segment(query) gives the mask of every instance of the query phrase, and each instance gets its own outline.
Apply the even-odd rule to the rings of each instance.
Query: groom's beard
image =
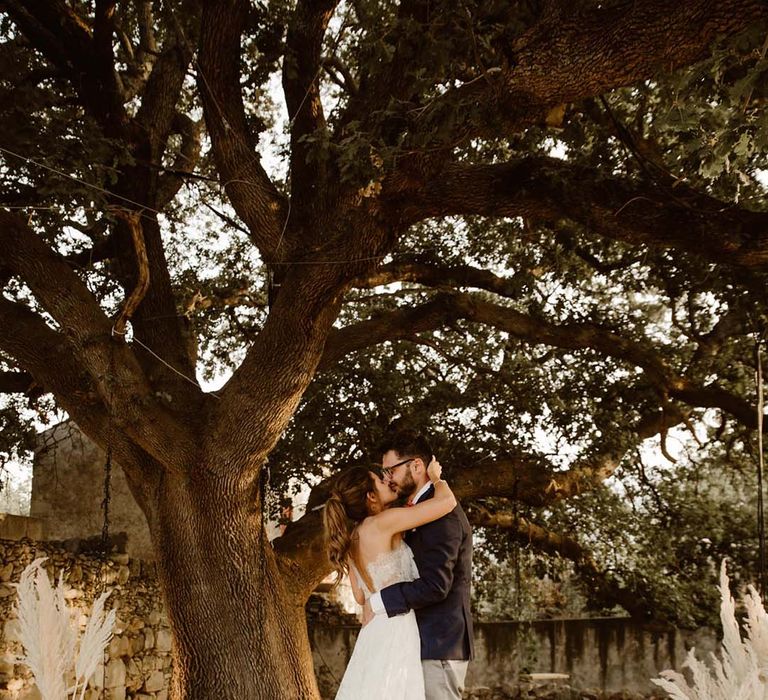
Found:
[[[416,484],[410,472],[405,473],[402,484],[397,485],[397,489],[398,495],[402,498],[408,499],[416,494]]]

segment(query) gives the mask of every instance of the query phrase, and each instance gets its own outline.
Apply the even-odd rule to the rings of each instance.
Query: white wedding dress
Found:
[[[411,610],[407,614],[389,617],[385,614],[376,615],[372,621],[361,629],[335,700],[424,700],[425,696],[423,674],[420,657],[420,639],[415,613]],[[418,577],[418,571],[410,548],[402,540],[400,545],[390,552],[383,553],[367,566],[371,581],[377,591],[397,582],[413,580]],[[355,567],[350,567],[350,575],[355,575],[367,601],[371,594]]]

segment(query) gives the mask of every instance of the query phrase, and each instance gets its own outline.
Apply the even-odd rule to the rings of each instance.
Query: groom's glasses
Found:
[[[382,473],[387,476],[391,476],[393,470],[398,467],[408,463],[414,461],[415,458],[409,458],[388,467],[381,469]]]

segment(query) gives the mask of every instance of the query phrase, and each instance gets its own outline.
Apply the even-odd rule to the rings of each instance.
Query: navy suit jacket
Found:
[[[472,535],[471,528],[461,506],[457,505],[448,515],[404,534],[404,539],[413,552],[420,576],[415,581],[396,583],[381,590],[381,598],[389,617],[415,610],[421,641],[421,659],[447,659],[469,660],[474,656],[473,631],[470,603],[472,556]],[[433,497],[435,488],[430,488],[420,501]]]

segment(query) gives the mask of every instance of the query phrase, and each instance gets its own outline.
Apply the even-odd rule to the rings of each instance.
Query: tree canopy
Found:
[[[634,615],[676,617],[668,586],[690,584],[710,559],[739,551],[747,567],[757,546],[741,517],[754,501],[753,465],[756,455],[755,345],[766,328],[768,89],[766,5],[758,0],[446,2],[437,1],[153,2],[4,0],[0,49],[0,278],[0,346],[8,455],[22,437],[27,407],[64,410],[103,447],[109,442],[156,534],[167,526],[154,501],[165,489],[157,474],[209,474],[257,503],[267,463],[272,493],[305,481],[313,487],[307,515],[289,527],[270,555],[302,596],[327,572],[317,511],[329,477],[346,464],[374,459],[373,447],[395,419],[427,431],[475,525],[569,559],[601,600],[622,604]],[[668,435],[685,433],[700,445],[672,462]],[[665,466],[643,464],[642,443],[656,437]],[[229,377],[217,392],[201,392],[195,377]],[[675,555],[663,556],[655,532],[674,535]],[[710,544],[689,540],[695,525]]]

